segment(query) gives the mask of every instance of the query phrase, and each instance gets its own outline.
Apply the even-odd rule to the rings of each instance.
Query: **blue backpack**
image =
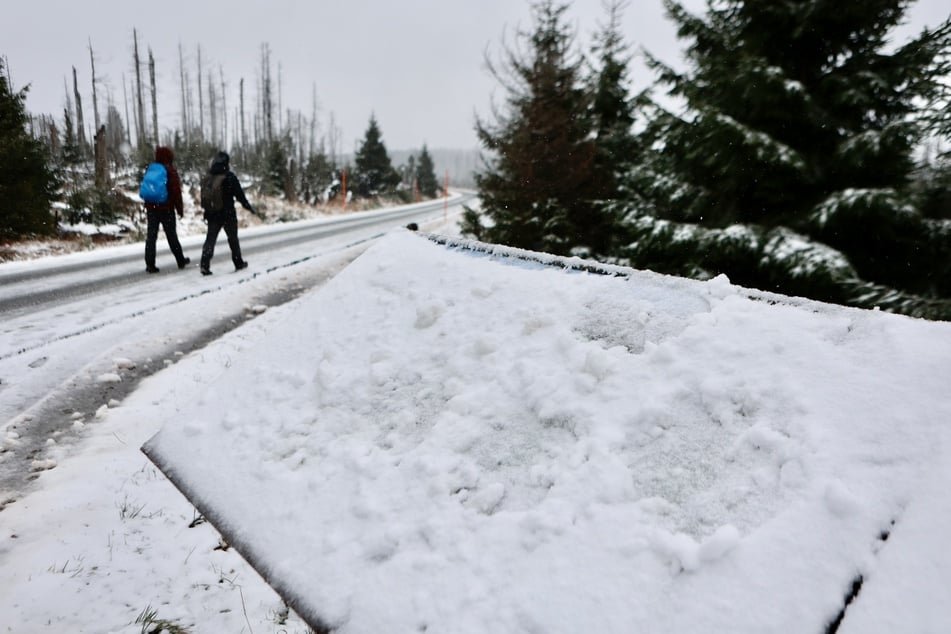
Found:
[[[167,171],[164,165],[160,163],[154,162],[149,164],[146,170],[140,187],[139,194],[142,200],[147,203],[158,204],[165,204],[168,200],[168,193],[167,182],[168,178]]]

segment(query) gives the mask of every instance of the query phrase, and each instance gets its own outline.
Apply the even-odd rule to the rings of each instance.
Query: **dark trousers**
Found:
[[[238,227],[236,213],[232,212],[220,216],[207,214],[207,231],[201,257],[201,269],[210,269],[210,263],[213,257],[217,239],[220,231],[224,229],[228,242],[233,262],[236,266],[243,262],[238,237]]]
[[[156,245],[159,227],[163,228],[169,247],[177,262],[180,267],[184,266],[184,257],[183,250],[177,235],[175,214],[174,210],[158,211],[147,211],[147,231],[145,247],[145,261],[148,268],[154,268],[156,261]]]

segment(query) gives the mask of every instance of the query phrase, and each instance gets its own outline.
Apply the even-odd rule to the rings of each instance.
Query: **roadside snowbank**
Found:
[[[401,230],[381,241],[327,285],[248,342],[233,339],[209,352],[218,362],[190,366],[188,381],[203,386],[196,402],[137,401],[109,413],[116,418],[165,417],[165,427],[147,446],[149,453],[306,619],[345,633],[391,631],[513,632],[534,631],[820,632],[838,616],[859,576],[874,593],[901,598],[901,602],[854,601],[840,631],[848,631],[853,611],[864,632],[890,632],[899,616],[906,631],[934,632],[951,620],[948,601],[935,601],[951,574],[928,563],[951,535],[947,494],[938,482],[947,475],[951,405],[945,385],[951,370],[951,325],[749,293],[720,278],[702,284],[633,271],[626,278],[585,274],[443,247]]]

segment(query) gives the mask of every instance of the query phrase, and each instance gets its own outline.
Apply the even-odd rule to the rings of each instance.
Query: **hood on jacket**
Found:
[[[157,146],[155,152],[155,162],[161,163],[167,165],[171,165],[174,161],[174,154],[171,148],[164,146]]]
[[[230,157],[225,151],[219,151],[212,159],[209,170],[213,174],[220,174],[225,173],[229,170]]]

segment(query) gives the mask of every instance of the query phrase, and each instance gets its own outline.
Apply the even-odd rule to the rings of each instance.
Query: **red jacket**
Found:
[[[174,154],[171,148],[163,146],[158,146],[155,151],[155,161],[164,165],[167,171],[168,181],[167,179],[168,199],[166,203],[159,204],[145,203],[146,211],[165,211],[174,210],[181,218],[183,215],[183,203],[181,183],[180,178],[176,169],[173,164],[174,158]]]

